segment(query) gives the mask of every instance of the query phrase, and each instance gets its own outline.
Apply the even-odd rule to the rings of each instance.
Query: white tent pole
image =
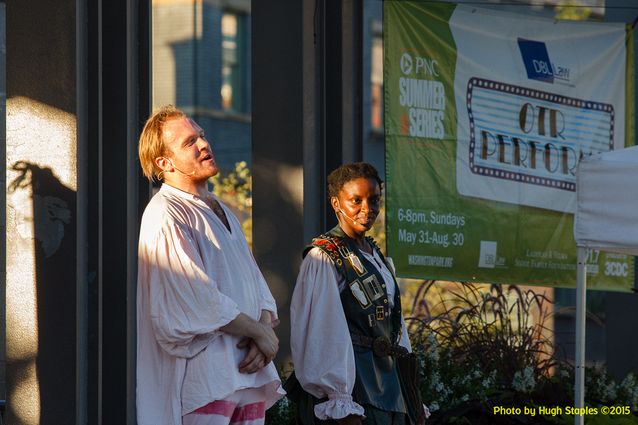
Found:
[[[586,319],[586,305],[587,263],[588,249],[580,246],[577,249],[577,277],[576,300],[576,331],[575,364],[575,392],[574,403],[576,408],[585,408],[584,402],[585,388],[584,382],[585,374],[585,341]],[[574,415],[574,425],[584,425],[584,415]]]

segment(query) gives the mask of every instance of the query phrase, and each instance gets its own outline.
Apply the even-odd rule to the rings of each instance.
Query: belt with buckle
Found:
[[[401,357],[409,354],[407,349],[397,344],[392,344],[389,338],[385,336],[380,336],[375,338],[363,335],[351,334],[352,343],[355,345],[371,349],[376,356],[381,357],[387,356],[389,355],[397,357]]]

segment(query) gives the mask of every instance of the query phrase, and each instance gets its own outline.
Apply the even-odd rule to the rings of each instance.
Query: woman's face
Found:
[[[331,197],[331,204],[338,217],[341,227],[348,236],[353,237],[361,237],[372,227],[379,213],[381,198],[381,190],[379,185],[375,179],[365,178],[358,178],[346,182],[341,189],[337,197]]]

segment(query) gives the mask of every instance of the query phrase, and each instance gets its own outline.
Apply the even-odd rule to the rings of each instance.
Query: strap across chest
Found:
[[[335,266],[347,285],[341,292],[341,299],[352,335],[366,335],[372,337],[384,336],[393,342],[397,341],[400,334],[401,324],[401,307],[399,292],[395,280],[386,282],[377,267],[345,236],[340,228],[336,228],[314,239],[312,244],[306,251],[313,247],[319,248],[330,257]],[[386,285],[394,285],[394,297],[393,302],[394,308],[390,309],[390,303],[388,298]],[[379,249],[371,238],[366,239],[380,260],[386,262]]]

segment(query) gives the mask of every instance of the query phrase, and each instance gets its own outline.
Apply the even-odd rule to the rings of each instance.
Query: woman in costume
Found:
[[[291,301],[291,349],[296,371],[286,384],[290,397],[298,403],[298,420],[305,425],[325,423],[344,425],[397,425],[423,423],[425,412],[414,383],[407,379],[406,372],[413,378],[419,375],[402,315],[399,293],[391,262],[385,259],[372,238],[366,236],[380,211],[382,181],[374,167],[366,162],[342,165],[328,176],[328,188],[331,205],[338,219],[338,225],[328,232],[317,237],[304,251],[304,257]]]

